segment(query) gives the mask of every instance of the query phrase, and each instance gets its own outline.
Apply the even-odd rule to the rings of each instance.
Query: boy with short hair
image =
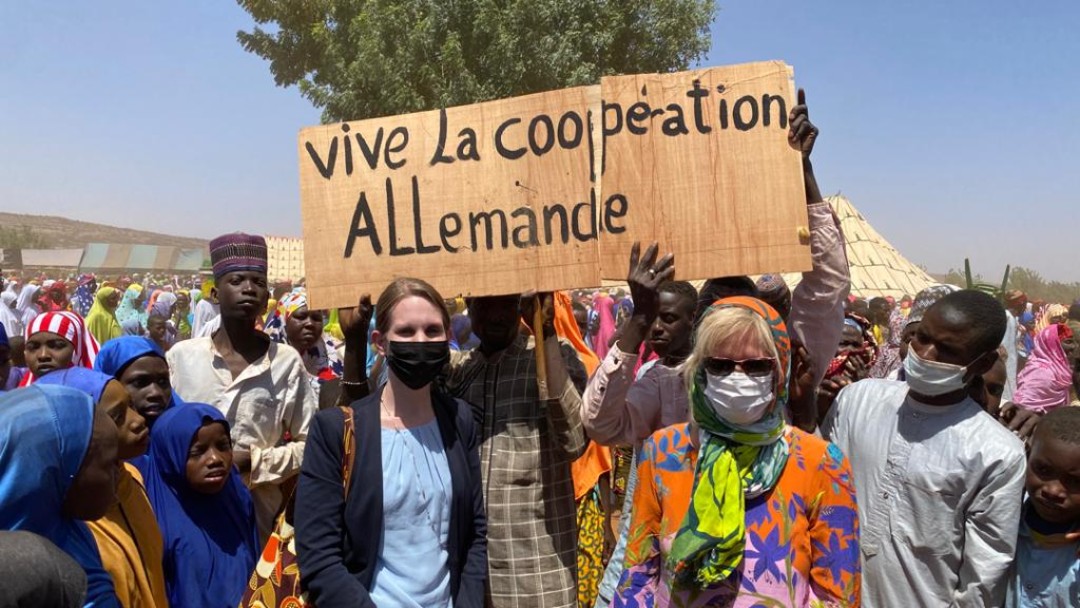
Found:
[[[310,420],[317,410],[318,402],[299,353],[291,347],[273,342],[255,324],[266,307],[269,296],[266,244],[262,236],[233,233],[214,238],[209,246],[220,309],[220,327],[207,337],[199,337],[177,343],[166,355],[173,388],[183,401],[191,403],[208,403],[221,411],[229,423],[234,447],[234,463],[251,491],[260,535],[263,542],[267,539],[286,497],[283,485],[299,473]]]
[[[1034,433],[1026,474],[1026,496],[1019,530],[1016,557],[1006,605],[1010,608],[1062,608],[1080,606],[1080,478],[1080,407],[1062,407],[1050,412],[1043,417]]]

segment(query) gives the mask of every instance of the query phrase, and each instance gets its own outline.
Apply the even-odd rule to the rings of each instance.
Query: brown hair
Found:
[[[389,331],[391,322],[390,317],[393,310],[400,301],[411,296],[419,297],[427,301],[437,308],[442,315],[444,327],[449,333],[451,324],[450,315],[445,305],[443,298],[434,287],[421,279],[411,278],[398,278],[386,287],[380,296],[376,304],[376,328],[380,333],[385,334]]]

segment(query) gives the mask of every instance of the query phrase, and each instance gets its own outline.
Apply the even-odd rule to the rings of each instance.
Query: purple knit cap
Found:
[[[220,236],[212,240],[209,245],[211,260],[215,279],[219,279],[229,272],[244,271],[267,272],[267,248],[265,240],[262,236],[237,232]]]

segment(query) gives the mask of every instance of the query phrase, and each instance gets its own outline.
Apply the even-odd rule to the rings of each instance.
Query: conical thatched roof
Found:
[[[877,296],[892,296],[898,299],[905,295],[913,296],[923,289],[937,283],[925,271],[908,260],[877,232],[845,196],[838,195],[826,198],[839,217],[846,242],[846,248],[851,276],[851,294],[861,298],[869,298]],[[800,274],[783,275],[792,288],[802,279]]]

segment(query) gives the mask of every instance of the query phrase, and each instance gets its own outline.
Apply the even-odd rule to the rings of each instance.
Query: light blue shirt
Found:
[[[384,525],[370,595],[375,605],[408,608],[452,608],[447,545],[450,522],[451,480],[449,468],[437,421],[433,420],[425,425],[404,430],[382,428],[382,450]]]
[[[1044,547],[1036,543],[1026,522],[1022,521],[1020,526],[1014,572],[1008,591],[1007,608],[1071,608],[1080,606],[1080,558],[1076,555],[1080,546],[1076,543],[1054,547]]]

